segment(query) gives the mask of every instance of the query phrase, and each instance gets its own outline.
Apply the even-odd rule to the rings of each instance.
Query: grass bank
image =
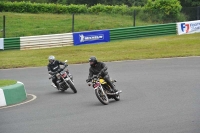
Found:
[[[18,13],[0,12],[0,26],[3,27],[3,15],[5,15],[6,21],[6,38],[13,37],[31,36],[36,35],[43,35],[50,34],[65,33],[72,32],[72,14],[36,14],[22,13]],[[101,14],[97,15],[93,14],[75,14],[74,29],[75,32],[80,31],[98,30],[105,29],[110,29],[122,27],[128,27],[133,26],[133,17],[131,16],[122,15],[116,14],[117,15],[107,14]],[[136,19],[136,26],[149,25],[153,24],[149,22],[145,22],[138,19]],[[2,32],[0,32],[0,38],[4,37],[3,36]]]
[[[134,40],[125,40],[106,43],[93,45],[72,46],[66,47],[54,48],[22,51],[18,50],[4,51],[0,51],[0,69],[12,68],[27,67],[33,67],[46,66],[48,62],[48,56],[53,55],[59,60],[63,61],[67,59],[69,62],[69,64],[85,63],[88,62],[88,58],[94,54],[100,61],[108,61],[131,60],[145,59],[156,58],[177,57],[196,56],[200,56],[200,33],[195,34],[176,36],[178,35],[170,36],[165,36],[150,38],[145,38]]]

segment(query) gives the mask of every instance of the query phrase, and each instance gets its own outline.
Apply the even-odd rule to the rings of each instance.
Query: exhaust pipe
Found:
[[[122,93],[121,89],[120,91],[119,91],[115,93],[106,93],[109,95],[119,95],[117,94]]]

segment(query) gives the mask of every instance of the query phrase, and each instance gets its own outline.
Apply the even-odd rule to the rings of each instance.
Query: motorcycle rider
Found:
[[[58,90],[59,88],[59,86],[57,84],[57,79],[56,74],[60,72],[65,69],[68,65],[64,62],[62,62],[58,60],[57,61],[53,55],[51,55],[48,57],[49,63],[47,66],[48,71],[51,76],[52,74],[52,86],[57,87]],[[72,75],[67,71],[67,72],[71,77],[72,80]],[[63,68],[60,67],[60,65],[63,65]]]
[[[92,77],[94,76],[92,75],[97,75],[97,77],[101,76],[108,84],[115,92],[116,93],[119,91],[117,90],[116,89],[114,85],[113,85],[111,81],[108,73],[107,70],[108,69],[106,65],[104,65],[106,64],[102,62],[98,62],[96,57],[95,56],[91,56],[89,59],[90,66],[89,71],[89,75],[87,80],[86,81],[86,82],[90,82]]]

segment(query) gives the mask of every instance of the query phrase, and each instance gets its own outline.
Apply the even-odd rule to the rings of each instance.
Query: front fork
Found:
[[[68,87],[70,87],[68,83],[66,82],[69,81],[74,85],[74,83],[70,77],[68,75],[66,79],[63,78],[64,82],[66,83]]]
[[[102,86],[101,85],[95,88],[96,89],[102,90],[100,91],[104,94],[102,95],[106,95]]]

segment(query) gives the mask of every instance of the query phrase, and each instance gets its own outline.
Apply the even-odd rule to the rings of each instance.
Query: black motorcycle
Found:
[[[53,75],[50,75],[49,79],[50,79],[54,76],[58,77],[57,78],[57,83],[56,81],[58,88],[54,85],[53,86],[61,91],[63,91],[63,92],[67,90],[69,88],[71,88],[74,93],[77,93],[77,90],[74,84],[73,80],[73,76],[70,74],[69,73],[68,69],[64,68],[65,69],[61,69],[58,73],[54,73]],[[65,62],[67,62],[66,60]]]

